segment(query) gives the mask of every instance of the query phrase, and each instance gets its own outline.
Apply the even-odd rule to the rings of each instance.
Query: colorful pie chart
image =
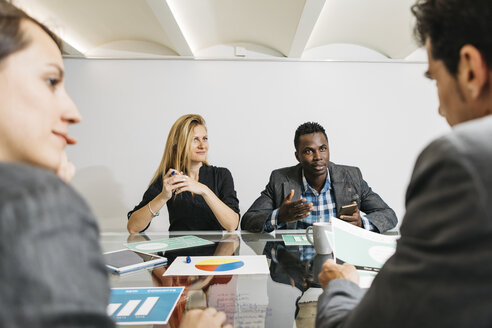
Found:
[[[195,267],[200,270],[209,271],[228,271],[236,269],[244,266],[244,262],[239,260],[234,259],[220,258],[215,259],[210,259],[201,261],[196,264],[195,263]]]

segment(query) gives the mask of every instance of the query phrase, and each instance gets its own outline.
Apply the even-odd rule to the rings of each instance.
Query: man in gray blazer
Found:
[[[407,211],[401,226],[401,236],[394,254],[383,267],[365,296],[357,284],[358,274],[352,265],[337,265],[330,261],[324,264],[319,279],[325,289],[319,299],[316,327],[492,327],[492,213],[492,132],[492,37],[492,2],[488,0],[420,0],[411,9],[417,19],[416,34],[420,42],[426,45],[429,60],[427,76],[436,81],[440,104],[439,111],[453,128],[452,132],[432,142],[419,156],[407,191],[406,202]]]
[[[329,161],[329,152],[327,136],[323,127],[317,123],[307,122],[298,127],[295,134],[294,143],[296,150],[295,155],[300,164],[295,166],[279,169],[272,172],[269,183],[259,197],[244,215],[241,222],[241,228],[252,232],[269,231],[276,229],[302,229],[318,221],[327,221],[341,213],[341,208],[345,205],[356,204],[348,214],[339,216],[340,218],[360,227],[373,231],[382,232],[394,227],[398,221],[394,211],[374,192],[363,179],[360,170],[355,167],[337,165]]]

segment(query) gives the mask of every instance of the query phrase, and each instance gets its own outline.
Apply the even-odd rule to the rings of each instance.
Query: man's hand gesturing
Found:
[[[279,210],[278,217],[278,222],[290,222],[299,220],[308,217],[311,213],[309,212],[313,210],[313,203],[305,203],[307,199],[303,198],[298,200],[292,201],[294,194],[294,190],[292,189],[289,194],[284,200]]]

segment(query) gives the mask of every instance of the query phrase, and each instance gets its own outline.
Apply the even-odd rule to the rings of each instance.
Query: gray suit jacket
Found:
[[[407,192],[406,201],[407,211],[401,226],[401,236],[395,253],[383,267],[370,288],[362,299],[359,287],[348,281],[340,279],[331,281],[318,301],[317,327],[492,327],[492,214],[490,207],[492,203],[492,116],[456,126],[452,133],[431,143],[418,158]]]
[[[99,231],[94,217],[88,206],[74,190],[51,172],[27,165],[0,163],[0,327],[13,328],[75,328],[114,327],[113,321],[105,314],[109,296],[108,274],[105,267],[99,244]]]
[[[394,227],[397,223],[397,219],[394,212],[368,185],[363,179],[360,170],[355,167],[334,164],[330,161],[329,169],[332,186],[334,191],[337,213],[339,212],[341,207],[356,201],[360,210],[366,213],[368,218],[377,228],[381,233]],[[279,208],[291,189],[295,189],[294,199],[299,199],[302,192],[302,175],[300,163],[295,166],[274,170],[270,176],[270,180],[265,189],[244,215],[241,222],[241,229],[256,232],[263,231],[264,225],[267,218],[275,209]],[[290,222],[286,228],[291,229],[296,229],[296,222]]]

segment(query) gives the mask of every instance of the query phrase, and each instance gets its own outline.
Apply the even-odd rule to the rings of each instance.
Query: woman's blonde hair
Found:
[[[206,128],[205,120],[199,114],[187,114],[180,117],[173,125],[168,135],[162,159],[159,166],[154,175],[150,183],[151,184],[160,176],[165,174],[171,168],[181,171],[187,175],[190,173],[191,160],[190,159],[190,151],[193,138],[193,131],[195,127],[201,125]],[[202,164],[209,166],[209,165],[205,160]]]

